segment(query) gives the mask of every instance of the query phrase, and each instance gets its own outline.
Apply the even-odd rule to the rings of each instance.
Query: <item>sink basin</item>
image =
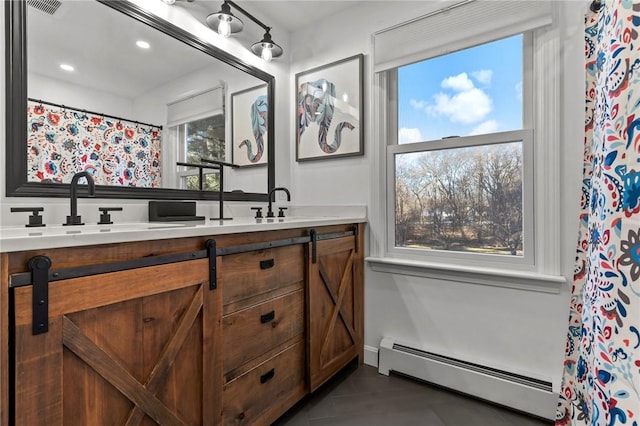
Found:
[[[189,225],[185,223],[121,223],[123,224],[95,225],[87,225],[67,226],[57,225],[41,227],[12,227],[0,228],[0,238],[4,239],[13,238],[40,237],[45,236],[75,235],[82,234],[110,233],[140,231],[145,230],[182,228]]]
[[[288,217],[280,218],[276,217],[272,218],[254,219],[258,223],[291,223],[307,221],[312,221],[329,220],[335,218],[328,216],[317,217],[307,216],[286,216]]]

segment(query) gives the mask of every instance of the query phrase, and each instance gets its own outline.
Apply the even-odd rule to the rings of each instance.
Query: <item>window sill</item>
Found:
[[[432,263],[421,261],[391,258],[367,257],[366,260],[373,271],[430,278],[467,283],[477,284],[556,294],[560,293],[561,286],[567,282],[564,276],[551,275],[522,271],[508,271],[500,269],[496,269]]]

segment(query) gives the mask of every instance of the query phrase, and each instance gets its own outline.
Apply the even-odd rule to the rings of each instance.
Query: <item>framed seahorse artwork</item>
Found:
[[[231,94],[232,148],[232,163],[242,167],[267,165],[268,112],[267,84],[254,87]]]
[[[364,151],[363,118],[363,55],[360,54],[296,74],[295,79],[296,91],[296,161],[318,160],[363,155]]]

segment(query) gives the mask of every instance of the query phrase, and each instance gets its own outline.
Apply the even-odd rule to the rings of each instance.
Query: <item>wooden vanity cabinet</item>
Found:
[[[41,334],[32,335],[32,286],[15,288],[14,294],[15,326],[15,425],[136,425],[141,424],[214,425],[219,409],[214,384],[219,378],[216,355],[220,331],[220,292],[209,288],[209,267],[205,259],[82,277],[52,282],[49,286],[49,331]]]
[[[307,297],[309,385],[311,392],[315,390],[356,357],[363,361],[363,267],[362,240],[356,233],[356,237],[350,236],[317,240],[315,254],[313,249],[308,251]]]
[[[319,227],[316,231],[297,229],[43,250],[2,254],[2,344],[11,357],[2,359],[1,426],[15,425],[268,425],[356,357],[363,362],[363,224]],[[50,257],[52,265],[48,287],[48,332],[33,335],[33,285],[13,285],[17,276],[25,277],[29,260],[41,255]],[[215,239],[217,247],[214,258],[206,248],[209,239]],[[64,275],[75,270],[87,271],[71,278]]]

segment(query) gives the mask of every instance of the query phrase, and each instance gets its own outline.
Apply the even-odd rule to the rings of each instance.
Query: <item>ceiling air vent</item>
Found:
[[[27,0],[27,4],[32,7],[48,14],[53,15],[62,4],[59,0]]]

